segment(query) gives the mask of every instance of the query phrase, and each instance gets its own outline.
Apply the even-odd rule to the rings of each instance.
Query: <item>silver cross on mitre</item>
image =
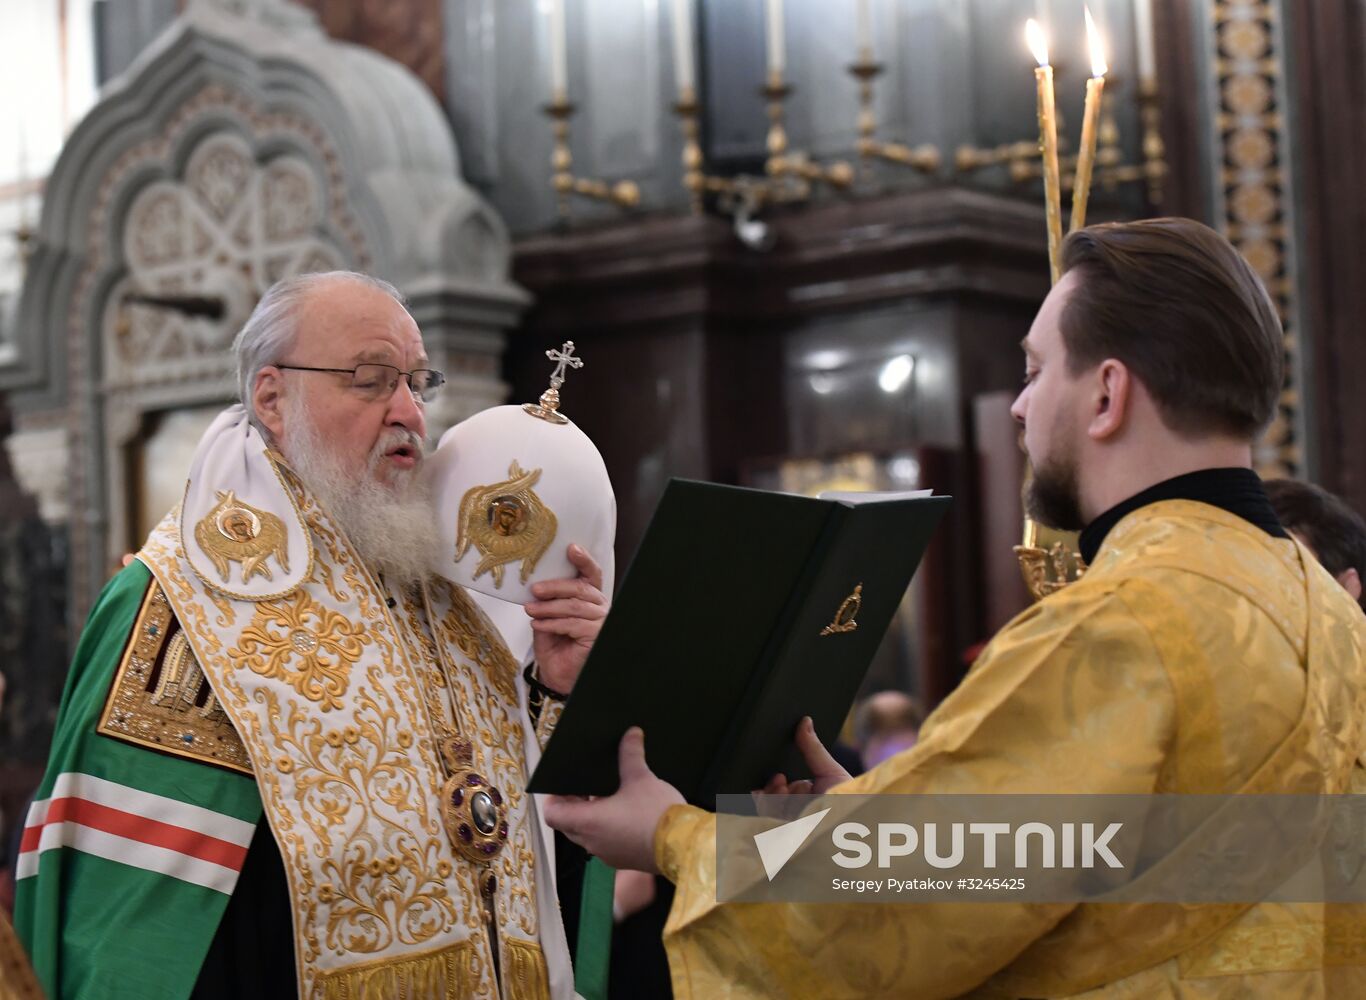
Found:
[[[550,378],[551,386],[557,389],[564,383],[566,367],[577,369],[582,368],[584,363],[581,358],[574,356],[575,346],[572,341],[566,341],[559,350],[550,349],[545,352],[547,358],[558,363]]]
[[[583,368],[584,360],[575,355],[575,344],[571,341],[566,341],[560,349],[550,349],[545,352],[547,358],[557,363],[550,377],[550,388],[542,394],[537,404],[523,404],[524,411],[534,416],[555,424],[565,424],[569,421],[558,412],[559,402],[559,389],[564,383],[567,368],[578,369]]]

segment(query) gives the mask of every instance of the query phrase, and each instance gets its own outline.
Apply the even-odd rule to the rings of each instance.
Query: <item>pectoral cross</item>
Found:
[[[566,341],[560,350],[550,349],[545,352],[548,359],[558,363],[550,378],[551,385],[557,389],[565,382],[565,367],[576,369],[582,368],[584,361],[580,358],[574,356],[575,346],[572,341]]]

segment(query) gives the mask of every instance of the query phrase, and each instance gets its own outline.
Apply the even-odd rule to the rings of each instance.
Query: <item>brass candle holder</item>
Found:
[[[743,205],[746,212],[752,212],[763,204],[802,201],[811,197],[813,183],[823,183],[839,189],[847,189],[855,179],[852,167],[843,161],[821,166],[803,153],[790,151],[783,119],[783,102],[792,92],[792,86],[772,75],[760,94],[765,97],[770,124],[766,139],[767,158],[764,177],[745,175],[727,177],[706,173],[699,141],[699,105],[693,87],[684,87],[672,108],[680,121],[684,141],[682,154],[683,184],[689,193],[691,212],[700,215],[706,194],[719,194],[723,208],[729,211]]]
[[[702,213],[704,196],[709,193],[731,196],[738,192],[739,182],[735,179],[708,174],[703,170],[704,162],[698,138],[699,132],[698,120],[699,108],[695,91],[692,87],[686,87],[680,93],[678,101],[673,105],[673,110],[679,118],[684,139],[681,159],[683,168],[683,185],[689,193],[691,210],[694,215]]]
[[[1087,567],[1080,554],[1069,548],[1061,541],[1056,541],[1046,548],[1027,543],[1014,547],[1029,595],[1036,601],[1060,590],[1083,575]],[[1030,528],[1037,528],[1033,521],[1027,521],[1026,526],[1027,536]]]
[[[576,177],[572,170],[572,156],[569,146],[569,122],[576,111],[576,106],[562,93],[558,93],[542,110],[553,122],[554,146],[551,160],[553,186],[557,194],[558,210],[561,219],[569,216],[571,194],[613,203],[623,208],[635,208],[640,202],[639,186],[632,180],[623,180],[614,183],[598,179]]]
[[[1119,90],[1119,78],[1108,73],[1098,126],[1093,185],[1112,193],[1122,184],[1143,183],[1147,188],[1146,195],[1149,205],[1160,206],[1163,195],[1163,182],[1168,171],[1161,131],[1160,97],[1154,81],[1141,82],[1136,98],[1142,130],[1140,163],[1124,164],[1120,135],[1115,115],[1115,92]],[[1010,180],[1014,185],[1037,181],[1042,175],[1039,145],[1036,141],[1023,140],[988,148],[963,146],[956,151],[954,163],[957,173],[969,173],[990,167],[1005,166]],[[1072,191],[1077,154],[1060,155],[1061,187],[1066,193]],[[1066,149],[1068,144],[1062,132],[1062,116],[1055,115],[1059,129],[1059,148]]]
[[[770,122],[766,141],[768,156],[764,169],[769,178],[790,180],[790,191],[781,193],[777,200],[804,200],[809,197],[812,183],[823,183],[841,190],[849,188],[854,180],[854,170],[847,162],[837,161],[828,165],[822,165],[813,161],[804,153],[789,150],[784,121],[784,102],[793,92],[792,86],[786,83],[779,74],[771,72],[761,92],[767,103],[767,111]]]
[[[900,143],[880,141],[876,139],[877,125],[876,114],[873,107],[873,83],[884,72],[885,64],[875,61],[870,50],[864,47],[859,54],[859,59],[848,67],[848,72],[857,80],[859,87],[858,141],[856,147],[866,175],[871,169],[871,161],[876,159],[904,166],[929,174],[937,172],[943,160],[938,148],[930,144],[924,144],[913,148]]]
[[[1114,190],[1120,183],[1146,183],[1148,204],[1160,207],[1164,196],[1164,182],[1168,169],[1165,159],[1165,145],[1162,139],[1160,97],[1156,82],[1150,79],[1140,81],[1137,96],[1141,131],[1141,163],[1122,165],[1122,157],[1118,149],[1118,130],[1112,115],[1102,118],[1097,176],[1107,190]],[[1107,162],[1107,153],[1113,158]]]

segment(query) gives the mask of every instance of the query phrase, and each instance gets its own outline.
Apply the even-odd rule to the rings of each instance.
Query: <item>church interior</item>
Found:
[[[230,344],[263,292],[278,279],[319,269],[363,270],[398,287],[449,387],[428,413],[429,438],[489,406],[536,401],[550,372],[545,353],[571,340],[583,364],[561,387],[561,408],[601,450],[616,494],[618,580],[671,477],[793,492],[930,489],[955,498],[875,660],[864,691],[903,691],[929,710],[957,686],[982,642],[1030,603],[1018,560],[1025,461],[1009,411],[1024,371],[1019,343],[1050,286],[1050,201],[1093,222],[1187,215],[1225,233],[1261,278],[1283,322],[1287,375],[1276,417],[1255,450],[1260,474],[1311,480],[1366,512],[1366,422],[1353,399],[1366,364],[1366,0],[510,0],[5,0],[0,16],[0,638],[0,804],[7,843],[41,774],[74,641],[101,587],[176,502],[200,433],[237,392]],[[719,614],[744,614],[718,565]],[[1025,43],[1030,18],[1047,38],[1043,59]],[[1056,95],[1044,115],[1040,64]]]

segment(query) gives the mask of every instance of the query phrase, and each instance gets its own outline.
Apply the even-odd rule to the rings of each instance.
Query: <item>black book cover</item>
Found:
[[[950,497],[921,497],[855,504],[674,479],[668,485],[582,673],[529,785],[529,791],[581,795],[609,795],[617,788],[617,748],[624,730],[637,724],[645,730],[646,755],[652,770],[695,804],[711,807],[716,793],[748,791],[762,786],[777,769],[793,777],[804,773],[791,741],[798,720],[810,714],[823,741],[832,743]]]

